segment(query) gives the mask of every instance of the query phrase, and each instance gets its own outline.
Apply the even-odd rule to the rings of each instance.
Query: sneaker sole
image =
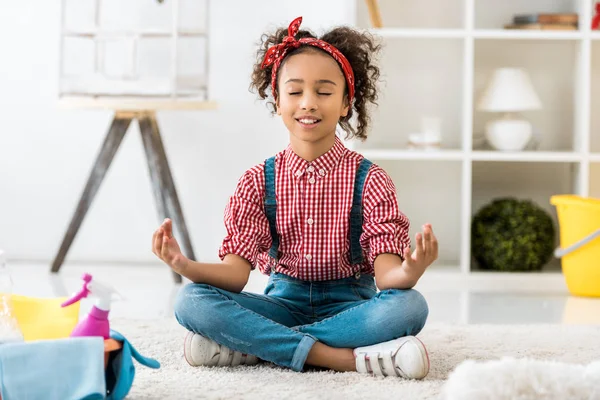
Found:
[[[428,375],[430,368],[430,361],[428,353],[426,348],[424,344],[420,339],[415,336],[414,338],[417,339],[420,344],[419,349],[420,350],[422,355],[424,355],[427,360],[427,368],[424,375],[422,379]]]
[[[191,348],[191,341],[193,337],[194,333],[194,332],[189,331],[185,337],[183,347],[184,345],[183,354],[184,352],[184,357],[187,363],[191,366],[198,366],[194,364],[193,363],[189,357],[187,348]]]

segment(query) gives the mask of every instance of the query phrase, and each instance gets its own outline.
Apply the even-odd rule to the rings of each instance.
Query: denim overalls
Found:
[[[188,330],[201,334],[233,350],[255,355],[260,359],[299,371],[303,369],[305,361],[312,346],[317,341],[336,348],[353,348],[375,344],[408,335],[416,335],[424,327],[428,314],[428,306],[422,295],[413,289],[407,290],[390,289],[378,292],[372,275],[361,275],[358,270],[354,276],[338,280],[313,282],[300,280],[280,273],[272,272],[263,294],[245,292],[235,293],[205,284],[193,283],[183,287],[178,296],[175,305],[175,314],[178,322]],[[350,255],[353,265],[359,265],[363,259],[363,253],[359,241],[362,230],[362,194],[365,180],[372,162],[363,159],[356,173],[349,229]],[[277,260],[279,239],[275,227],[276,212],[275,187],[275,157],[265,161],[265,209],[273,241],[269,254]]]

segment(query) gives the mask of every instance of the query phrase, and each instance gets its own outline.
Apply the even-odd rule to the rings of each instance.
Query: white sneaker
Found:
[[[234,351],[224,346],[220,345],[214,341],[194,332],[188,332],[184,341],[184,356],[189,365],[194,366],[226,366],[255,365],[258,361],[254,355],[244,354],[240,352]]]
[[[413,336],[406,336],[370,346],[361,347],[354,349],[354,355],[356,358],[356,367],[358,372],[363,373],[370,373],[381,376],[398,376],[410,379],[422,379],[428,374],[430,365],[428,355],[424,344],[417,338]]]

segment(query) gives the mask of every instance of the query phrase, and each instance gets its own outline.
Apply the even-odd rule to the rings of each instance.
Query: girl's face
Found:
[[[345,78],[339,65],[332,57],[318,50],[312,50],[302,53],[293,55],[286,59],[279,73],[277,104],[277,114],[281,115],[283,121],[290,133],[290,140],[316,144],[333,139],[339,118],[347,116],[349,110],[345,88]]]

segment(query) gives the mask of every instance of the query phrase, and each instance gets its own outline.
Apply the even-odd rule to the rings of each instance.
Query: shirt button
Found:
[[[311,173],[315,171],[315,170],[313,166],[310,166],[307,168],[308,172],[312,172]]]
[[[305,256],[306,260],[310,261],[312,260],[312,256],[310,254],[306,254]]]
[[[319,171],[319,175],[323,176],[325,175],[325,171],[324,169],[320,169]]]
[[[297,170],[295,174],[296,176],[297,177],[298,177],[302,175],[302,171],[298,170],[298,172]]]
[[[310,178],[309,181],[309,183],[314,184],[315,183],[315,179],[314,178]]]
[[[314,222],[315,221],[311,218],[309,218],[308,217],[307,222],[308,225],[312,225]]]

